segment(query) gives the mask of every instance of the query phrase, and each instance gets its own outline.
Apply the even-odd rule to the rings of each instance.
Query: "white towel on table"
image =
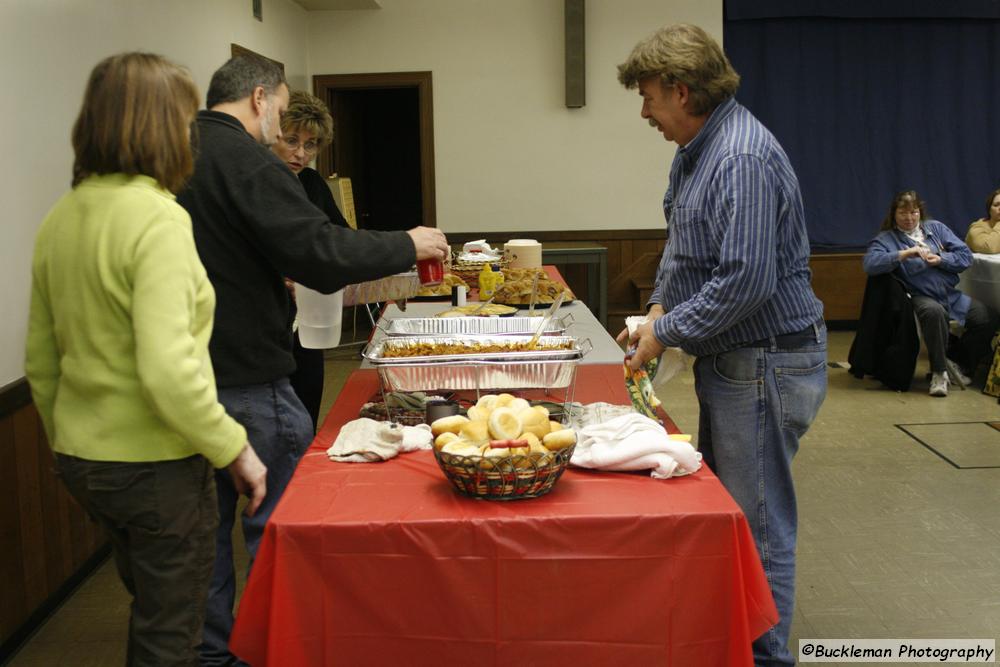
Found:
[[[431,448],[433,437],[430,426],[423,424],[412,426],[406,426],[364,418],[361,418],[345,423],[333,444],[326,452],[331,460],[341,462],[375,462],[384,461],[394,457],[399,453]]]
[[[571,459],[573,465],[594,469],[626,471],[652,469],[651,477],[661,479],[693,473],[700,469],[702,456],[690,443],[671,439],[659,423],[643,415],[633,413],[614,418],[606,422],[583,427],[578,433],[578,442]]]

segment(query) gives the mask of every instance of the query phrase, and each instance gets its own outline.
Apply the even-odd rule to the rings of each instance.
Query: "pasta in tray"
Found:
[[[528,347],[528,341],[494,342],[463,342],[417,341],[403,345],[387,345],[382,352],[383,358],[422,357],[429,356],[444,356],[465,354],[472,355],[491,353],[530,352],[538,349],[538,344]],[[573,341],[562,341],[552,344],[546,342],[544,350],[568,350],[573,349]]]

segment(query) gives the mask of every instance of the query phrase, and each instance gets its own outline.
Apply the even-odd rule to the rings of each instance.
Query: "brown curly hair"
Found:
[[[689,89],[691,104],[689,111],[696,116],[707,114],[736,93],[740,79],[719,44],[700,27],[688,24],[677,24],[662,28],[636,45],[626,61],[618,66],[618,81],[628,89],[636,88],[641,80],[657,75],[665,86],[683,82]]]
[[[281,119],[281,129],[283,134],[294,134],[304,131],[313,135],[320,147],[325,145],[333,138],[333,120],[326,105],[317,97],[305,91],[293,91],[290,95],[288,107]]]

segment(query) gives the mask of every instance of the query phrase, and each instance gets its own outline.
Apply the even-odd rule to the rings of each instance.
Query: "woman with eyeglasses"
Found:
[[[864,270],[869,275],[892,274],[899,279],[910,295],[928,353],[932,373],[929,394],[938,397],[947,396],[949,383],[967,385],[979,362],[988,352],[990,341],[996,328],[996,321],[984,305],[957,290],[959,274],[971,265],[972,256],[968,246],[943,223],[928,218],[926,206],[914,190],[899,193],[894,197],[878,234],[871,242],[863,259]],[[962,358],[953,361],[946,356],[949,339],[949,320],[955,320],[966,328],[958,347]]]
[[[272,150],[298,177],[310,201],[327,215],[331,222],[345,227],[349,226],[336,204],[324,179],[316,170],[308,166],[319,152],[333,137],[333,120],[325,104],[318,98],[304,91],[293,91],[290,96],[289,105],[281,120],[282,137],[271,146]],[[324,362],[322,350],[302,348],[296,331],[293,341],[293,352],[296,363],[296,370],[290,377],[290,383],[311,416],[315,429],[318,425],[319,412],[324,382]],[[295,319],[295,311],[293,306],[290,318]],[[294,288],[289,284],[290,291]]]

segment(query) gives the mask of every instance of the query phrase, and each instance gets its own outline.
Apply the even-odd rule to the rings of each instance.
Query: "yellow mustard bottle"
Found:
[[[485,263],[478,276],[479,292],[479,301],[485,301],[492,297],[496,286],[496,275],[493,271],[489,263]]]

